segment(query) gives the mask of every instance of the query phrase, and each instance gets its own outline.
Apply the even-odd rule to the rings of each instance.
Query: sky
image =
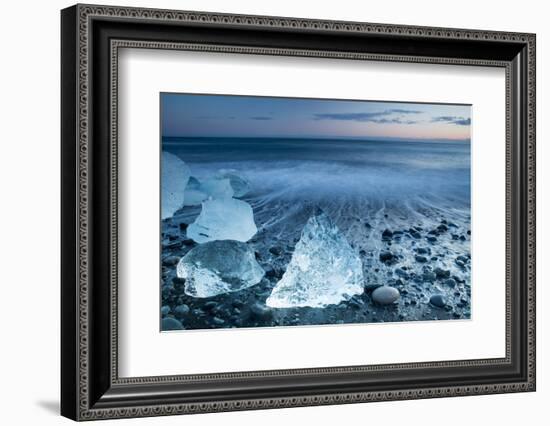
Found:
[[[470,140],[471,106],[466,105],[337,100],[218,95],[161,93],[161,104],[162,136],[175,137],[278,137],[301,138],[367,138],[425,140]]]

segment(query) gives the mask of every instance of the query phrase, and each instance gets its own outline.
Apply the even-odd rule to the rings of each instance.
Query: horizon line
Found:
[[[452,138],[415,138],[395,137],[373,136],[214,136],[216,135],[208,136],[190,136],[162,135],[161,139],[180,139],[185,138],[204,139],[208,138],[221,139],[303,139],[325,139],[348,140],[385,141],[434,142],[466,142],[471,143],[471,138],[462,138],[458,139]]]

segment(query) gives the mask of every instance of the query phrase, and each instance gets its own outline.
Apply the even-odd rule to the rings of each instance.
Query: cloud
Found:
[[[402,115],[420,114],[423,111],[398,109],[388,109],[388,110],[372,112],[352,113],[322,113],[314,114],[314,120],[332,120],[345,121],[368,122],[383,124],[391,123],[402,124],[414,124],[418,122],[413,120],[404,120]]]
[[[274,118],[267,116],[255,116],[251,117],[248,117],[252,120],[257,120],[262,121],[271,120]]]
[[[471,124],[471,120],[472,119],[459,116],[437,116],[432,118],[431,122],[442,122],[444,123],[457,125],[466,126]]]

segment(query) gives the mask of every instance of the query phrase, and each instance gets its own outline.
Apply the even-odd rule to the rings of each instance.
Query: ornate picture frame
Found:
[[[535,34],[347,22],[86,5],[76,5],[61,12],[62,90],[61,154],[62,230],[61,335],[62,339],[61,414],[74,420],[87,420],[332,404],[535,391]],[[506,356],[501,358],[259,371],[141,377],[119,377],[117,294],[118,224],[117,124],[118,56],[120,48],[203,51],[261,55],[497,67],[506,70],[506,222],[506,256]]]

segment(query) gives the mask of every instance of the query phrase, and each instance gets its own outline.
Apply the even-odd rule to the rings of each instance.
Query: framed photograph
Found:
[[[78,5],[62,10],[62,331],[61,414],[75,420],[86,420],[529,391],[535,391],[535,34],[114,7]]]

